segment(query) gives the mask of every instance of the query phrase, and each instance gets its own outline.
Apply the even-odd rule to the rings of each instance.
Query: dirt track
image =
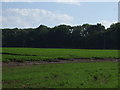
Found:
[[[111,61],[116,62],[120,61],[120,59],[73,59],[69,60],[60,60],[46,61],[32,61],[18,62],[10,62],[6,63],[4,62],[3,61],[2,66],[21,66],[32,65],[45,64],[56,64],[69,63],[74,63],[87,62],[100,62]]]

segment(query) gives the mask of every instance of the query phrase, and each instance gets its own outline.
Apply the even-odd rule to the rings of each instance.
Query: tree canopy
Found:
[[[120,36],[117,35],[120,33],[120,23],[117,23],[113,24],[108,28],[106,30],[104,26],[100,24],[94,25],[86,24],[75,26],[63,25],[59,25],[52,28],[48,27],[44,25],[40,25],[39,27],[35,28],[20,29],[16,28],[12,29],[7,28],[5,29],[1,29],[2,31],[2,41],[3,47],[27,47],[44,48],[71,48],[88,49],[119,49],[119,43]]]

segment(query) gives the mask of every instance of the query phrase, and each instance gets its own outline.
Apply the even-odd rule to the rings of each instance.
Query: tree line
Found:
[[[59,25],[52,28],[48,27],[44,25],[40,25],[40,26],[36,28],[18,29],[19,28],[9,29],[10,28],[1,29],[2,31],[2,46],[5,47],[25,47],[42,48],[71,48],[88,49],[119,49],[119,40],[120,38],[118,34],[119,34],[120,30],[120,23],[114,23],[116,24],[112,24],[109,28],[105,29],[105,28],[102,24],[98,24],[94,25],[86,24],[75,26],[63,25]]]

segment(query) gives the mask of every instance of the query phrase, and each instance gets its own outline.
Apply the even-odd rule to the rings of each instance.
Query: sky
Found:
[[[120,22],[120,2],[119,0],[118,9],[118,22]]]
[[[2,15],[0,15],[0,22],[2,22],[2,27],[0,27],[1,28],[32,28],[40,26],[41,24],[44,25],[51,27],[53,27],[62,24],[70,25],[72,26],[86,24],[86,23],[93,24],[101,23],[102,24],[107,28],[113,23],[116,23],[118,20],[118,2],[7,2],[10,0],[6,0],[6,2],[2,2]]]

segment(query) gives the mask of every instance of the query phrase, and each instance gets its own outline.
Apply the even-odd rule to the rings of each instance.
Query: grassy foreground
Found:
[[[54,49],[50,48],[52,49],[48,48],[2,48],[2,59],[4,62],[13,61],[31,61],[46,60],[64,59],[72,59],[87,58],[119,58],[118,55],[118,50],[98,50],[82,49]]]
[[[118,62],[94,62],[92,63],[73,63],[55,64],[43,64],[39,65],[25,66],[9,67],[4,67],[3,70],[3,88],[118,88],[118,76],[119,78],[118,71]]]

